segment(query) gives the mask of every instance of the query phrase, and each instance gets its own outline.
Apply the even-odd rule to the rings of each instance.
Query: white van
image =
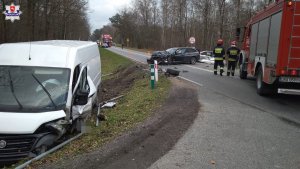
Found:
[[[75,129],[80,130],[82,120],[91,112],[93,104],[97,103],[97,90],[101,81],[101,66],[99,50],[97,44],[93,42],[77,41],[68,41],[55,40],[51,41],[44,41],[21,43],[10,43],[0,45],[0,162],[20,159],[29,155],[36,155],[44,151],[58,139],[67,132]]]

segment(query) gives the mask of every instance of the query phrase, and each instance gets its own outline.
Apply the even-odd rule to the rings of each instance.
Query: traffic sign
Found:
[[[192,44],[196,43],[195,42],[195,38],[194,37],[190,37],[189,39],[189,43]]]

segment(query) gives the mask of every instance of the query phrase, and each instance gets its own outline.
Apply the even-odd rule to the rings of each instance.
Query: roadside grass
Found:
[[[69,144],[60,150],[39,161],[33,163],[28,168],[35,167],[60,160],[61,159],[71,158],[77,155],[97,150],[100,147],[118,136],[123,132],[127,131],[143,121],[150,116],[153,111],[162,105],[163,101],[166,99],[171,83],[165,76],[160,76],[160,77],[155,90],[150,89],[150,75],[144,73],[140,73],[142,77],[135,81],[131,89],[124,93],[125,96],[117,102],[117,106],[112,109],[102,109],[101,111],[107,116],[107,120],[100,123],[99,127],[95,127],[95,121],[92,119],[88,124],[89,131],[78,139]],[[100,49],[102,65],[102,74],[114,72],[121,66],[128,66],[133,63],[129,60],[123,57],[117,55],[105,49]]]
[[[132,61],[115,53],[109,51],[103,48],[100,48],[101,60],[101,67],[102,75],[105,75],[112,73],[113,73],[119,69],[123,67],[126,67],[133,63]],[[105,76],[104,79],[104,81],[107,77]]]

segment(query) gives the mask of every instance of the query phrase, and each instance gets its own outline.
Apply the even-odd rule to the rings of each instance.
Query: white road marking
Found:
[[[178,76],[178,78],[180,78],[195,84],[201,87],[203,87],[203,84],[201,84],[197,82],[191,80],[183,77],[182,76]]]
[[[202,70],[208,72],[214,72],[214,71],[206,69],[193,66],[185,65],[185,66],[196,69]]]

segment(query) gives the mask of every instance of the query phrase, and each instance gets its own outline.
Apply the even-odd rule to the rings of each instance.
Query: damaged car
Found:
[[[81,41],[55,41],[45,41],[22,43],[9,43],[0,45],[0,91],[1,95],[0,100],[0,163],[7,162],[17,161],[25,157],[34,157],[46,151],[59,141],[66,133],[81,132],[85,120],[92,111],[93,105],[97,104],[97,90],[101,80],[101,75],[100,54],[96,43]]]
[[[149,64],[153,64],[154,60],[158,60],[158,64],[167,64],[182,63],[195,64],[198,60],[199,62],[200,56],[199,51],[193,47],[178,47],[174,48],[170,48],[165,51],[157,51],[153,52],[150,59],[146,59]]]

